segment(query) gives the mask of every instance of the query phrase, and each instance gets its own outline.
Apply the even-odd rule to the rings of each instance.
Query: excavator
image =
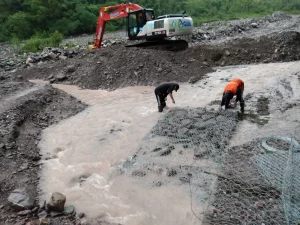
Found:
[[[193,34],[193,21],[191,17],[185,15],[185,11],[183,14],[172,14],[155,17],[153,9],[146,9],[137,4],[131,3],[122,3],[114,6],[102,7],[99,12],[96,30],[96,36],[92,45],[89,45],[89,49],[100,49],[104,33],[106,22],[112,20],[123,18],[127,18],[127,31],[129,40],[146,40],[146,42],[142,42],[135,44],[128,45],[125,47],[137,47],[158,46],[162,46],[166,49],[175,51],[184,49],[188,47],[188,43],[183,40],[170,40],[171,37]]]

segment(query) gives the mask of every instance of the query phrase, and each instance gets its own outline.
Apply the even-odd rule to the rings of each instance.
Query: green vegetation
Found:
[[[66,0],[62,1],[58,0],[0,0],[0,42],[9,41],[15,45],[19,44],[20,40],[27,40],[22,50],[39,49],[49,43],[57,44],[57,40],[61,40],[61,34],[65,36],[82,34],[83,33],[94,33],[99,9],[103,6],[118,4],[125,1],[113,0]],[[162,0],[142,0],[136,1],[132,0],[145,8],[153,8],[157,16],[168,13],[180,13],[185,9],[187,14],[192,16],[196,26],[203,22],[215,20],[226,20],[238,18],[255,17],[263,16],[280,10],[290,13],[300,13],[300,0]],[[106,30],[111,31],[125,27],[125,20],[120,19],[115,21],[111,21],[107,23]]]
[[[21,48],[22,51],[27,52],[35,52],[41,50],[45,47],[51,46],[54,47],[58,46],[61,41],[62,41],[63,37],[63,35],[57,31],[56,31],[53,33],[47,34],[49,33],[36,34],[29,39],[25,41],[25,43]]]

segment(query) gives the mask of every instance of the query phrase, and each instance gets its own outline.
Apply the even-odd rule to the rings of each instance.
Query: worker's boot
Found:
[[[162,106],[158,106],[158,112],[162,112],[163,111],[163,107]]]
[[[241,108],[241,112],[244,113],[244,109],[245,105],[244,102],[241,102],[240,104]]]

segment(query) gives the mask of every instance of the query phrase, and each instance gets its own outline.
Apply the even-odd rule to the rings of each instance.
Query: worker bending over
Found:
[[[166,102],[165,102],[168,95],[170,95],[171,98],[173,103],[175,104],[175,101],[173,97],[172,93],[175,89],[176,93],[179,88],[179,85],[176,83],[163,83],[165,84],[161,84],[157,87],[156,88],[154,92],[158,103],[158,111],[161,112],[162,112],[164,107],[166,107]]]
[[[240,79],[232,79],[227,85],[224,90],[221,104],[220,109],[221,109],[223,105],[225,105],[225,109],[234,108],[236,107],[238,101],[239,102],[240,102],[241,111],[244,112],[244,101],[243,96],[244,86],[244,82]],[[235,103],[232,105],[230,105],[230,101],[235,95],[237,96],[236,99]]]

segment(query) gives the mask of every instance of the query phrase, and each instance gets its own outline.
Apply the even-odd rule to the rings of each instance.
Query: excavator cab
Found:
[[[128,36],[130,40],[135,40],[143,38],[137,36],[140,31],[142,31],[142,30],[144,26],[147,22],[155,19],[155,17],[153,9],[139,9],[141,10],[132,11],[128,13],[128,21],[127,19],[128,25]]]

